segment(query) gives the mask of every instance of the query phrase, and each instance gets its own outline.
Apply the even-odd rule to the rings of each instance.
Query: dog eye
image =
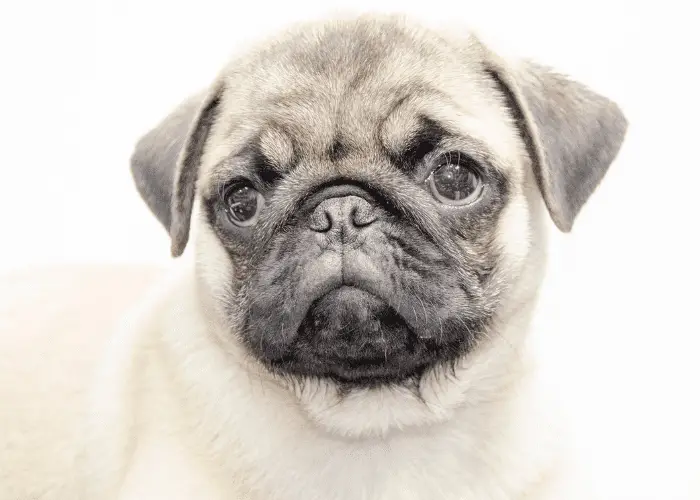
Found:
[[[437,168],[433,171],[427,181],[432,195],[443,204],[454,205],[466,205],[475,201],[480,195],[483,190],[483,182],[478,170],[478,164],[471,157],[458,153],[447,153],[439,159]]]
[[[264,203],[264,199],[258,191],[248,183],[237,183],[227,190],[224,196],[224,201],[228,217],[234,224],[244,227],[254,224]]]

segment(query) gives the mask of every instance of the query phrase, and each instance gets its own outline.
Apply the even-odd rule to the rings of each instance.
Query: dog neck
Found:
[[[193,448],[220,472],[223,481],[235,479],[236,487],[248,498],[274,499],[411,499],[434,498],[438,491],[444,499],[518,498],[536,483],[552,461],[554,446],[544,443],[553,433],[547,416],[550,406],[542,402],[527,340],[535,296],[513,309],[491,340],[489,348],[473,352],[458,371],[452,390],[460,392],[459,403],[441,418],[430,424],[390,429],[380,434],[357,437],[340,436],[317,424],[299,402],[296,394],[243,358],[235,347],[221,341],[221,334],[203,312],[192,275],[188,286],[180,286],[166,310],[174,313],[162,323],[163,366],[178,402],[174,410],[182,413],[181,433]],[[188,329],[186,341],[177,332]],[[357,413],[352,418],[362,420],[366,414]]]

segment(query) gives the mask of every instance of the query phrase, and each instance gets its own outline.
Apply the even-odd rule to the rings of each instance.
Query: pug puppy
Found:
[[[500,58],[473,35],[434,31],[399,16],[361,16],[298,25],[246,52],[226,66],[207,91],[189,99],[138,142],[130,165],[140,194],[171,236],[173,256],[181,256],[192,238],[193,257],[128,320],[110,342],[96,375],[83,442],[81,494],[88,499],[325,500],[397,500],[574,499],[584,491],[570,473],[553,409],[531,353],[529,327],[544,269],[548,217],[566,233],[618,154],[628,124],[617,105],[583,86],[533,62]]]

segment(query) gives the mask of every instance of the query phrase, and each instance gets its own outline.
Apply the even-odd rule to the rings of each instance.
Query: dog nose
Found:
[[[347,195],[325,199],[316,206],[309,219],[309,228],[318,233],[328,233],[329,237],[337,237],[342,244],[352,241],[362,229],[370,225],[377,220],[376,212],[373,206],[361,196]]]

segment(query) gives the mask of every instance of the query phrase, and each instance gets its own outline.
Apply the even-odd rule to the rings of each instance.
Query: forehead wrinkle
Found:
[[[457,107],[456,103],[447,95],[440,91],[429,87],[421,87],[412,92],[408,93],[396,101],[385,116],[380,122],[378,136],[383,147],[390,151],[397,152],[405,147],[422,132],[426,120],[437,123],[443,129],[440,113],[435,113],[435,108]],[[447,127],[444,132],[448,132]]]
[[[264,127],[259,136],[258,142],[259,152],[266,162],[267,166],[280,173],[284,173],[293,164],[295,150],[293,142],[287,133],[280,127],[276,125],[269,125]]]
[[[302,153],[316,155],[322,154],[333,141],[335,134],[335,105],[328,85],[319,84],[319,88],[313,92],[295,92],[276,97],[268,102],[269,123],[274,123],[277,129],[284,132],[293,149],[294,153]]]
[[[419,115],[416,109],[411,109],[403,104],[407,98],[403,98],[384,120],[380,125],[379,135],[382,146],[391,151],[397,150],[403,147],[411,138],[417,134],[421,125]]]

